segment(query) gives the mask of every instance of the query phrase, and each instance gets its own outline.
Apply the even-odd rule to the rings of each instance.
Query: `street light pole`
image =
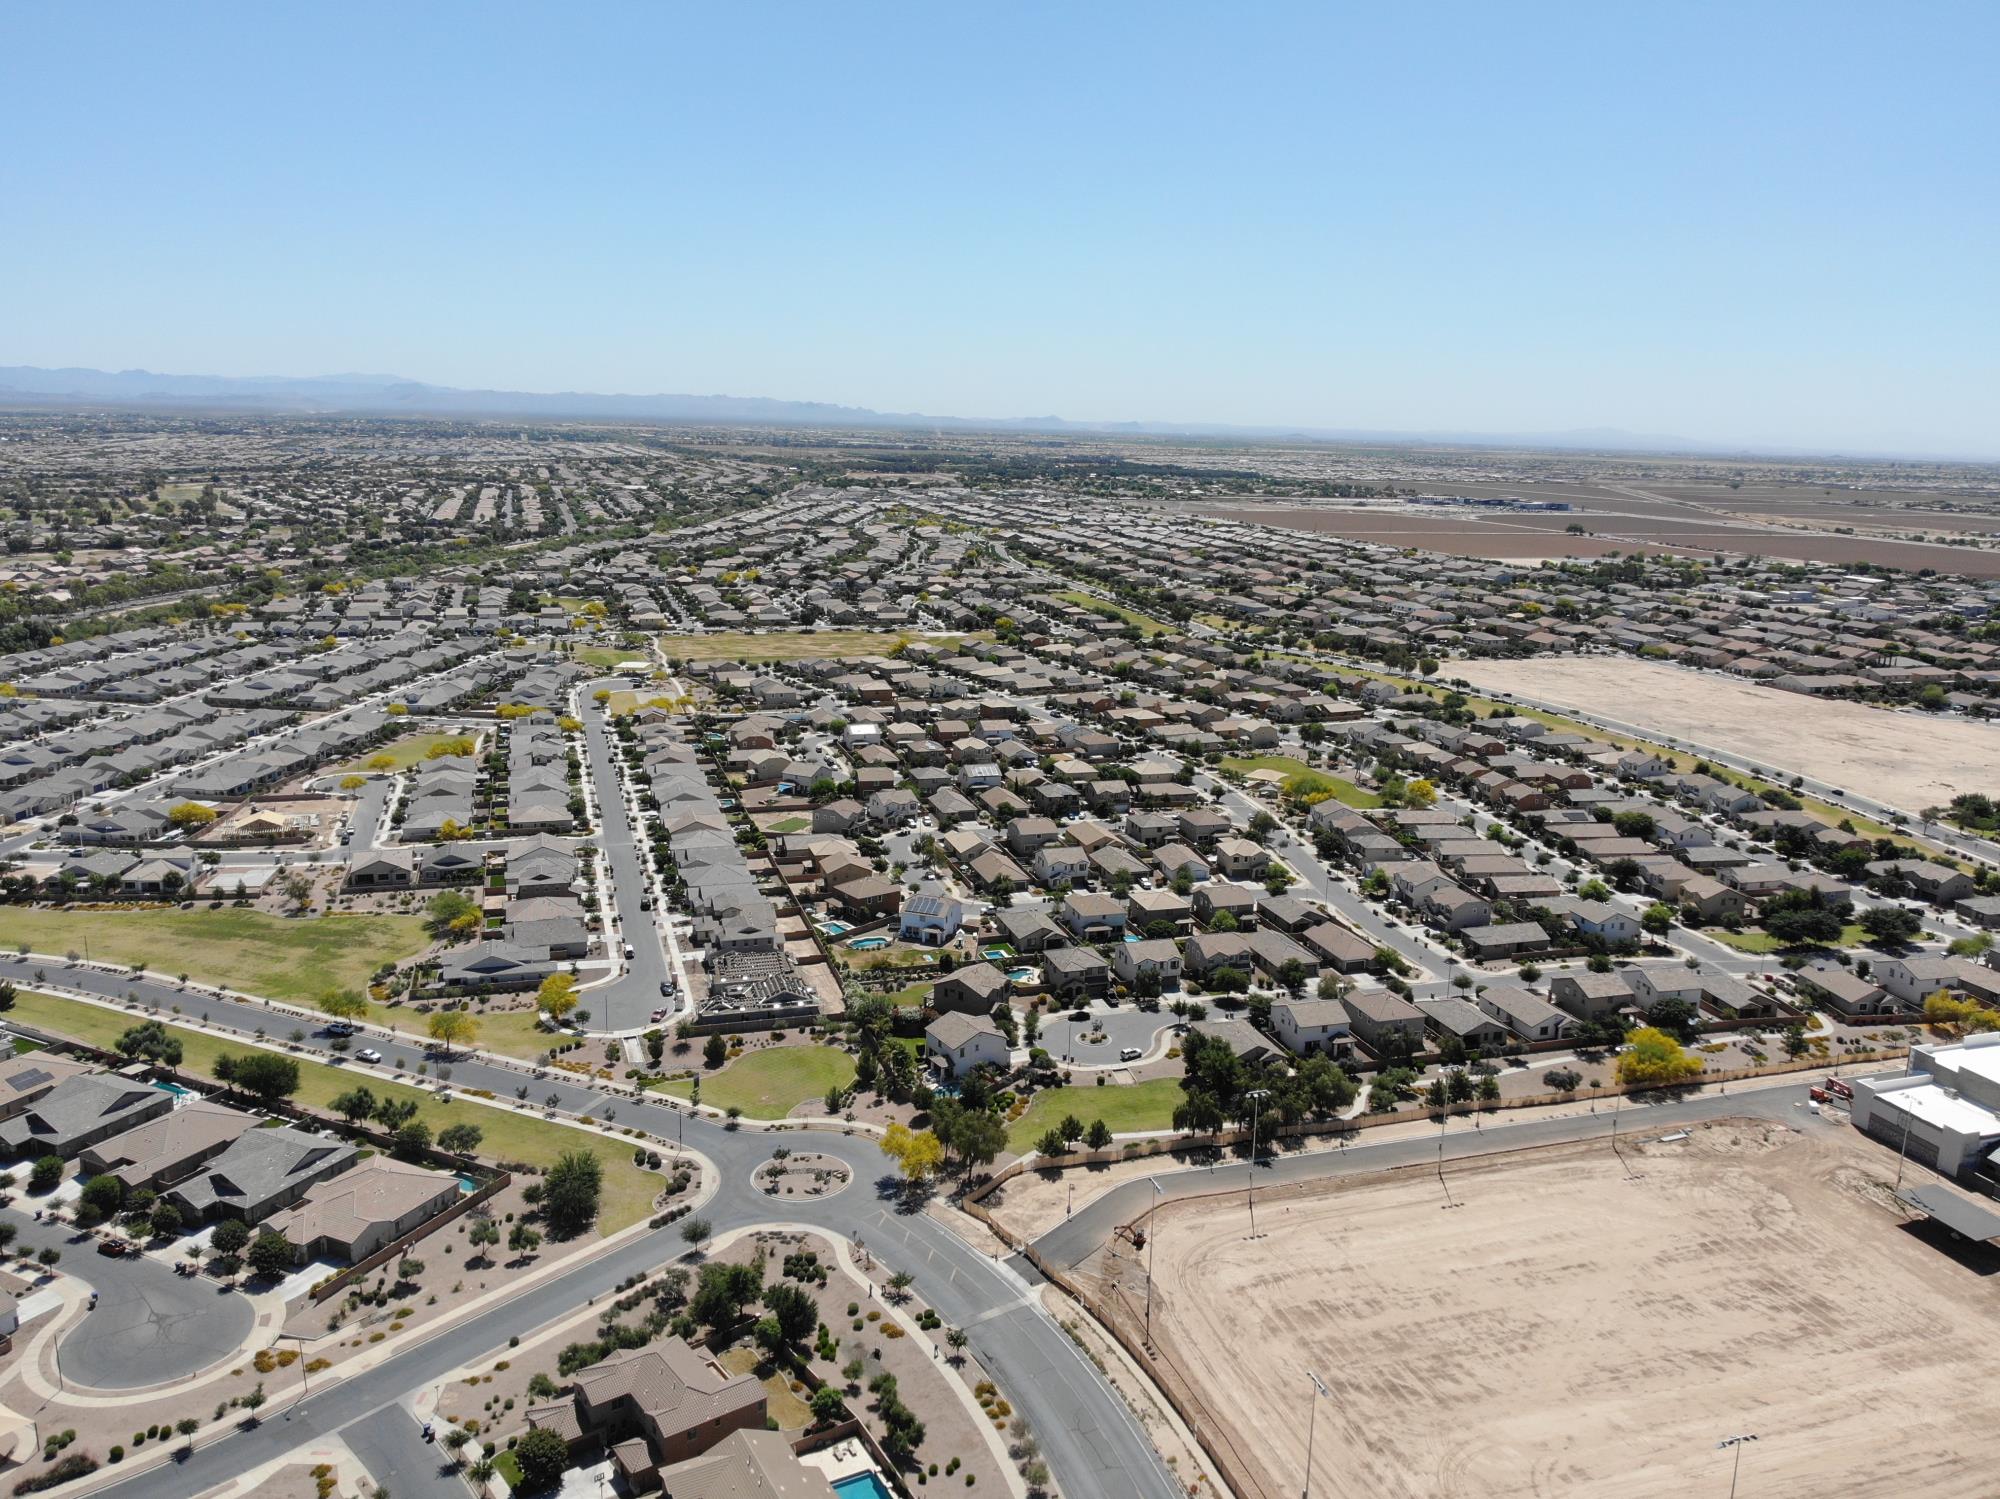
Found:
[[[1158,1202],[1163,1190],[1155,1177],[1148,1180],[1153,1192],[1152,1207],[1148,1215],[1147,1270],[1147,1288],[1145,1310],[1145,1344],[1151,1348],[1150,1318],[1153,1295],[1153,1259],[1156,1249],[1159,1230],[1157,1212]]]
[[[1724,1439],[1717,1444],[1718,1449],[1733,1449],[1732,1475],[1729,1493],[1731,1499],[1735,1499],[1742,1446],[1760,1439],[1756,1434],[1741,1434]]]
[[[1301,1499],[1309,1499],[1314,1435],[1318,1397],[1330,1397],[1330,1392],[1314,1371],[1308,1370],[1308,1377],[1315,1389],[1309,1410],[1308,1442]]]
[[[1254,1202],[1255,1171],[1257,1167],[1259,1143],[1259,1128],[1261,1104],[1271,1093],[1265,1089],[1253,1089],[1246,1096],[1253,1104],[1253,1119],[1252,1148],[1249,1166],[1248,1191],[1248,1204],[1250,1224],[1250,1238],[1256,1238]]]

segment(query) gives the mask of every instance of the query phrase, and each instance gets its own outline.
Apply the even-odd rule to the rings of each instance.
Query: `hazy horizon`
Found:
[[[1718,450],[1994,459],[2000,301],[1987,262],[2000,210],[1991,151],[2000,111],[1980,72],[2000,29],[1991,7],[1947,4],[1915,12],[1801,4],[1609,14],[1595,7],[1340,14],[1296,4],[1228,15],[1177,5],[971,12],[798,6],[725,14],[614,6],[562,13],[504,4],[469,13],[360,4],[334,12],[218,5],[192,12],[15,10],[0,18],[0,42],[15,59],[89,56],[90,68],[18,67],[0,113],[23,146],[0,170],[10,212],[5,363],[243,377],[376,370],[462,390],[711,393],[951,417],[1421,434],[1659,433]]]

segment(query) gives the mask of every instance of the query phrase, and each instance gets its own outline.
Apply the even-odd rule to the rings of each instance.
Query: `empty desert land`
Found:
[[[1961,792],[1990,791],[2000,780],[2000,726],[1791,693],[1724,676],[1619,657],[1453,660],[1442,675],[1463,678],[1482,691],[1503,691],[1598,715],[1662,739],[1744,757],[1912,812],[1947,802]]]
[[[1888,1189],[1894,1156],[1842,1128],[1814,1123],[1812,1138],[1772,1121],[1722,1121],[1677,1142],[1634,1141],[1622,1165],[1601,1142],[1512,1153],[1447,1168],[1457,1207],[1446,1207],[1436,1175],[1414,1169],[1259,1195],[1259,1240],[1247,1240],[1241,1195],[1173,1204],[1160,1215],[1154,1330],[1174,1368],[1192,1379],[1248,1471],[1245,1499],[1285,1499],[1302,1491],[1311,1369],[1331,1392],[1319,1401],[1311,1495],[1365,1494],[1383,1499],[1494,1499],[1615,1494],[1640,1499],[1728,1492],[1730,1455],[1715,1443],[1739,1432],[1760,1437],[1743,1455],[1743,1493],[1781,1499],[1833,1493],[1921,1493],[1943,1499],[1994,1492],[1983,1417],[2000,1363],[2000,1313],[1988,1280],[1905,1222]],[[1124,1249],[1127,1287],[1139,1285],[1139,1260]]]

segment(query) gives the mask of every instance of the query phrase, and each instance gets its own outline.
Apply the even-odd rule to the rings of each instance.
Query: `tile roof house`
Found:
[[[196,1224],[233,1217],[252,1224],[300,1200],[313,1184],[346,1168],[358,1157],[355,1147],[290,1127],[248,1130],[199,1172],[170,1190],[165,1196]]]
[[[81,1171],[88,1175],[113,1175],[130,1190],[149,1189],[156,1191],[180,1182],[258,1123],[254,1116],[197,1097],[133,1128],[86,1148],[80,1156]]]
[[[658,1481],[663,1493],[675,1499],[839,1499],[825,1472],[800,1460],[793,1452],[791,1440],[783,1433],[746,1429],[733,1432],[706,1453],[658,1470]]]
[[[660,1487],[662,1470],[706,1453],[736,1431],[762,1431],[766,1413],[766,1391],[751,1374],[729,1375],[710,1358],[671,1335],[652,1347],[618,1353],[578,1373],[564,1399],[526,1410],[529,1425],[558,1432],[575,1449],[597,1444],[608,1447],[617,1470],[635,1492]]]
[[[0,1149],[12,1155],[55,1155],[67,1161],[88,1147],[166,1112],[173,1107],[174,1095],[133,1079],[98,1072],[70,1077],[51,1088],[25,1110],[0,1124]]]
[[[334,1257],[358,1262],[409,1233],[460,1198],[461,1183],[454,1175],[377,1155],[335,1176],[312,1184],[297,1205],[271,1218],[267,1225],[297,1247],[301,1261]]]

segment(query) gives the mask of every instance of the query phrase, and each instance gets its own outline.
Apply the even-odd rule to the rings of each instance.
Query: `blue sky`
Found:
[[[385,372],[462,386],[749,394],[951,414],[1524,432],[1600,427],[1822,449],[2000,456],[2000,92],[1991,84],[2000,12],[1993,4],[1355,5],[389,5],[7,6],[0,25],[0,362],[244,375]]]

